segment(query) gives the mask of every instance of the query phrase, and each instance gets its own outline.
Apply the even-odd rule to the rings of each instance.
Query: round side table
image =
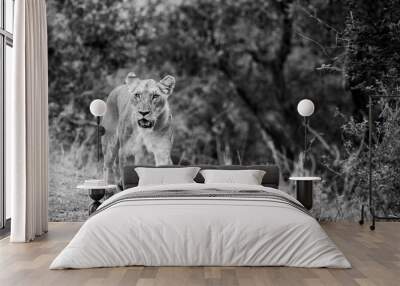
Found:
[[[100,200],[104,197],[106,190],[111,189],[116,189],[118,185],[114,185],[94,186],[82,185],[78,185],[77,188],[79,189],[83,189],[88,190],[89,197],[94,201],[89,205],[89,215],[90,215],[97,210],[97,209],[101,204]]]
[[[316,181],[321,181],[321,177],[290,177],[289,180],[297,182],[296,183],[296,197],[298,201],[302,203],[304,207],[308,210],[311,210],[313,205],[313,182]]]

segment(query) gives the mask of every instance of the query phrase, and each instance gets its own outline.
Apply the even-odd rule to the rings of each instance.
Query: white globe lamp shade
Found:
[[[97,99],[96,99],[92,101],[90,105],[90,111],[94,116],[99,117],[103,116],[106,112],[106,104],[103,100]]]
[[[306,117],[311,116],[314,112],[314,105],[312,101],[308,99],[302,99],[298,104],[297,108],[298,112],[301,116]]]

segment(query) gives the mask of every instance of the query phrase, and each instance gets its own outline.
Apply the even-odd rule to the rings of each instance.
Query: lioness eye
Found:
[[[159,96],[158,94],[157,94],[153,94],[152,99],[154,100],[160,97]]]

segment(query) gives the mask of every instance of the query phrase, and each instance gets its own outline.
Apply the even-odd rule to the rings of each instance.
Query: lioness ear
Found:
[[[175,86],[175,79],[173,76],[167,75],[159,82],[159,86],[162,92],[168,95],[172,94],[173,90]]]
[[[129,72],[126,77],[125,80],[125,84],[129,84],[136,80],[137,78],[136,74],[133,72]]]

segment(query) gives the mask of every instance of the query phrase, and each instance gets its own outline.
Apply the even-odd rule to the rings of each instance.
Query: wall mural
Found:
[[[387,10],[381,2],[365,4],[356,1],[198,0],[68,0],[62,1],[48,0],[49,96],[50,174],[49,215],[52,221],[81,221],[86,219],[90,200],[86,191],[75,188],[85,180],[107,177],[111,182],[119,182],[122,165],[129,164],[278,164],[282,174],[280,188],[294,195],[294,185],[287,179],[293,175],[307,174],[323,177],[322,182],[315,185],[313,214],[325,220],[358,219],[360,203],[367,201],[368,177],[368,150],[366,146],[368,92],[375,93],[391,92],[394,78],[398,78],[398,53],[389,49],[399,33],[391,32],[398,20],[389,18],[400,13],[388,15],[382,11],[398,11],[397,3]],[[374,163],[377,167],[374,176],[374,187],[379,188],[375,198],[380,212],[389,215],[395,212],[400,199],[396,191],[400,185],[397,173],[400,154],[399,114],[397,105],[391,101],[379,101],[374,106],[374,116],[378,119],[374,131]],[[309,120],[308,160],[304,161],[304,124],[296,109],[298,102],[305,98],[311,99],[315,105],[315,112]],[[88,109],[94,98],[107,102],[107,111],[101,122],[105,132],[101,139],[102,151],[97,161],[97,121]],[[368,33],[372,22],[380,23],[379,33]],[[380,18],[385,17],[386,21],[372,21],[364,16]],[[350,13],[355,20],[348,20]],[[383,47],[386,53],[378,52]]]

